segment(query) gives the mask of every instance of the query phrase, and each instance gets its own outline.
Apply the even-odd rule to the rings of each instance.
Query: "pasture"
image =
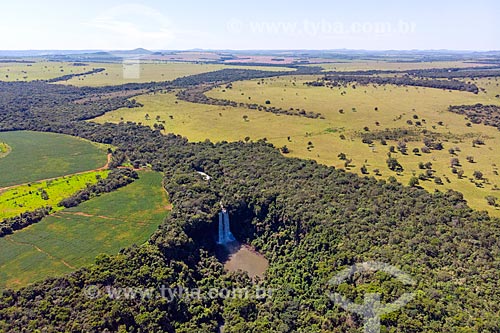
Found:
[[[117,85],[129,83],[141,83],[155,81],[169,81],[180,77],[208,72],[219,70],[226,68],[236,68],[251,69],[275,71],[286,70],[290,71],[294,69],[282,67],[237,66],[213,64],[197,63],[165,62],[145,62],[135,63],[131,61],[122,63],[92,63],[92,66],[98,68],[105,68],[105,71],[93,74],[76,77],[66,81],[57,82],[60,84],[68,84],[78,86],[96,86]]]
[[[172,132],[184,135],[192,141],[203,141],[207,139],[214,141],[228,140],[233,141],[243,140],[247,136],[253,139],[266,137],[270,139],[282,139],[291,133],[296,136],[303,135],[304,129],[313,130],[316,125],[316,120],[299,117],[286,117],[264,112],[256,112],[243,108],[225,107],[192,103],[178,100],[173,93],[161,93],[153,95],[144,95],[134,98],[145,106],[141,108],[124,108],[113,111],[92,120],[100,123],[109,122],[132,121],[153,127],[155,123],[164,123],[165,133]],[[243,121],[245,115],[249,116],[248,121]],[[286,126],[282,126],[281,121],[286,122]]]
[[[443,185],[430,181],[420,181],[420,185],[430,191],[452,189],[462,192],[472,207],[487,210],[495,215],[500,215],[498,209],[489,205],[484,198],[489,195],[500,198],[497,188],[500,184],[496,163],[500,160],[500,134],[496,128],[480,125],[466,126],[467,122],[464,117],[446,111],[449,105],[484,103],[489,104],[499,104],[498,99],[482,92],[476,95],[470,93],[418,87],[376,86],[372,85],[333,89],[325,87],[309,87],[302,84],[312,78],[297,78],[267,79],[257,85],[257,80],[233,83],[233,89],[217,88],[206,95],[243,102],[249,100],[263,105],[267,99],[273,105],[284,108],[303,108],[309,111],[320,112],[325,116],[325,120],[315,120],[316,128],[298,137],[291,135],[291,140],[270,140],[278,146],[287,145],[290,149],[290,156],[316,159],[319,163],[345,168],[345,161],[339,159],[338,154],[345,153],[352,161],[347,169],[360,173],[360,169],[364,164],[368,170],[368,175],[383,178],[394,176],[404,184],[408,184],[409,179],[423,172],[419,167],[419,162],[431,162],[436,175],[442,179]],[[370,146],[361,142],[360,133],[366,132],[365,127],[370,131],[389,129],[415,129],[421,131],[425,129],[437,133],[444,146],[444,150],[434,150],[429,154],[413,154],[412,149],[424,147],[422,141],[407,142],[409,154],[393,153],[405,170],[399,174],[389,170],[386,161],[390,145],[397,146],[397,141],[388,141],[386,147],[377,142]],[[460,179],[451,171],[450,162],[455,157],[459,159],[465,175]],[[473,176],[474,171],[482,171],[486,180],[476,181]],[[480,137],[486,144],[473,147],[472,141]],[[474,156],[474,164],[466,161],[466,156]],[[448,153],[448,148],[459,148],[452,154]],[[341,134],[345,135],[345,141],[340,138]],[[420,126],[415,125],[420,120]]]
[[[413,70],[439,68],[455,68],[476,67],[483,66],[480,64],[461,61],[426,61],[404,62],[381,60],[347,60],[341,59],[337,61],[314,64],[310,66],[318,66],[323,67],[325,71],[346,71],[369,70]]]
[[[11,152],[6,156],[0,159],[0,187],[4,187],[32,182],[45,179],[59,177],[71,174],[95,169],[105,165],[107,158],[104,147],[79,138],[59,134],[24,131],[0,133],[0,140],[11,147]]]
[[[27,185],[20,185],[0,192],[0,221],[6,218],[15,216],[27,211],[31,211],[46,206],[51,206],[55,212],[64,209],[56,205],[62,200],[85,188],[89,184],[95,184],[101,178],[106,178],[109,171],[103,170],[101,171],[93,171],[86,173],[68,176],[64,176],[57,179],[31,183]]]
[[[417,176],[426,171],[419,168],[419,163],[432,162],[433,176],[441,178],[442,184],[436,183],[433,178],[421,180],[419,186],[431,191],[453,189],[462,192],[472,208],[489,211],[493,215],[500,216],[500,211],[485,200],[486,195],[500,198],[498,190],[500,182],[496,164],[500,159],[500,133],[493,127],[472,124],[469,128],[464,117],[447,111],[448,105],[484,103],[499,103],[497,98],[487,91],[475,95],[471,93],[418,87],[384,86],[350,86],[335,89],[305,86],[304,82],[315,80],[310,76],[298,76],[234,82],[232,90],[221,87],[208,91],[207,96],[263,105],[269,100],[270,105],[285,109],[298,108],[321,113],[326,119],[310,119],[301,117],[280,115],[248,109],[196,104],[177,100],[174,94],[168,93],[139,96],[136,100],[146,105],[142,108],[117,110],[95,119],[99,122],[133,121],[151,126],[164,121],[165,131],[183,135],[193,141],[244,140],[247,136],[252,140],[266,138],[278,147],[287,146],[290,152],[287,156],[314,159],[321,163],[361,174],[361,167],[365,166],[366,175],[386,179],[391,176],[406,185],[413,176]],[[433,150],[429,153],[412,153],[415,148],[421,149],[424,145],[421,139],[407,142],[408,154],[390,153],[405,167],[403,172],[390,171],[386,162],[390,146],[397,146],[398,140],[388,140],[386,146],[376,141],[370,145],[361,142],[363,133],[378,132],[386,129],[396,130],[403,129],[432,132],[444,146],[444,150]],[[451,158],[458,158],[464,175],[459,179],[450,166]],[[478,180],[473,176],[475,171],[482,172],[485,178]],[[347,155],[348,165],[338,157],[341,152]],[[471,141],[481,139],[486,144],[473,146]],[[467,156],[474,156],[473,164],[467,161]],[[450,147],[454,149],[453,155],[449,151]]]
[[[96,256],[102,253],[113,254],[133,244],[141,244],[145,242],[167,215],[170,208],[167,195],[162,186],[162,174],[153,172],[143,171],[139,173],[140,178],[133,183],[116,191],[99,196],[70,209],[65,209],[44,219],[40,222],[11,235],[0,238],[0,288],[18,288],[50,276],[56,276],[73,271],[82,266],[93,263]]]
[[[94,65],[84,66],[74,66],[73,63],[57,62],[49,62],[41,61],[43,62],[25,63],[0,63],[0,81],[6,81],[10,82],[15,81],[22,81],[45,80],[63,76],[70,74],[75,74],[88,71],[95,67]]]
[[[491,77],[489,78],[481,78],[474,80],[474,83],[478,86],[484,88],[485,90],[484,94],[490,98],[491,100],[491,104],[500,104],[500,77]],[[466,79],[465,82],[469,82],[471,81]]]

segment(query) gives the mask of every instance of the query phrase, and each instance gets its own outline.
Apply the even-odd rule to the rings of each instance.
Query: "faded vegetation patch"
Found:
[[[10,146],[5,143],[1,142],[0,143],[0,158],[4,157],[5,156],[11,152],[11,150]]]

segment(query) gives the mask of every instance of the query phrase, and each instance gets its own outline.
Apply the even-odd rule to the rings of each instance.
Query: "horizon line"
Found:
[[[280,52],[287,51],[355,51],[378,52],[413,52],[417,51],[424,52],[447,52],[445,51],[454,52],[500,52],[500,49],[446,49],[448,48],[440,49],[367,49],[359,48],[361,49],[341,48],[331,49],[309,48],[296,48],[298,49],[291,48],[269,49],[239,49],[223,48],[219,49],[211,48],[197,48],[175,49],[150,49],[142,47],[127,49],[95,49],[91,48],[73,49],[56,48],[46,49],[0,49],[0,52],[22,52],[61,51],[77,51],[100,52],[107,52],[143,50],[151,52],[189,52],[196,51],[200,52],[205,51],[205,52],[224,51],[276,51]]]

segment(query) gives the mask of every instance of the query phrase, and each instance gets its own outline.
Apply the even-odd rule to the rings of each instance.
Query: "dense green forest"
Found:
[[[498,332],[500,328],[500,221],[480,212],[471,210],[458,192],[434,193],[388,181],[359,176],[309,161],[283,157],[277,149],[263,140],[256,142],[190,143],[184,138],[131,123],[101,125],[82,121],[119,107],[137,105],[123,97],[104,98],[83,103],[74,103],[79,99],[119,88],[83,88],[55,86],[40,82],[28,83],[0,83],[0,131],[28,129],[68,134],[114,146],[112,168],[127,160],[135,167],[149,166],[155,170],[164,172],[164,184],[174,208],[146,245],[130,247],[113,256],[100,255],[93,266],[82,268],[64,277],[50,279],[19,290],[4,290],[0,297],[0,332],[216,332],[223,325],[226,332],[363,332],[363,317],[342,310],[329,296],[329,292],[339,292],[361,303],[365,293],[376,291],[382,295],[381,301],[389,303],[405,292],[415,292],[415,298],[406,306],[382,317],[382,332]],[[225,272],[217,257],[217,218],[220,200],[227,206],[232,221],[232,230],[237,239],[251,244],[269,259],[270,265],[264,280],[253,283],[245,274]],[[257,285],[274,290],[267,298],[188,298],[177,295],[171,299],[160,298],[112,299],[102,292],[89,297],[89,285],[101,289],[107,286],[157,289],[161,286],[207,289],[214,288],[244,288]],[[412,276],[416,284],[409,288],[383,273],[355,276],[349,283],[332,286],[327,282],[343,269],[353,264],[372,260],[396,266]],[[211,176],[209,181],[199,176],[198,170]],[[198,75],[183,82],[200,82]],[[232,71],[228,80],[238,79]],[[245,72],[244,79],[254,74]],[[141,89],[150,89],[147,83]],[[163,87],[176,84],[164,83]]]

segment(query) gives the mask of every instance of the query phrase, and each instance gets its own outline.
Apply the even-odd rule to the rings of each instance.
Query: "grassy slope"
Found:
[[[37,62],[32,64],[18,63],[0,63],[0,81],[25,81],[42,80],[54,78],[70,74],[80,73],[91,70],[92,68],[97,67],[92,64],[88,66],[73,66],[72,63],[56,62]]]
[[[495,184],[500,186],[500,177],[494,173],[497,161],[500,160],[500,150],[496,149],[500,143],[500,135],[495,128],[479,125],[475,125],[471,128],[465,126],[466,120],[461,116],[446,112],[449,104],[498,103],[498,100],[484,93],[478,95],[462,92],[452,92],[428,88],[385,86],[387,87],[362,87],[332,90],[327,88],[313,88],[304,86],[302,81],[298,80],[295,87],[285,80],[268,79],[263,86],[250,81],[233,84],[234,88],[223,93],[220,88],[209,95],[243,102],[249,95],[253,101],[262,104],[269,98],[274,105],[286,108],[297,107],[323,113],[326,118],[323,122],[319,120],[312,136],[292,138],[292,143],[281,140],[274,140],[277,145],[287,144],[291,149],[291,156],[313,158],[322,163],[343,167],[343,162],[336,157],[341,152],[346,153],[356,167],[351,170],[358,172],[361,165],[366,164],[369,171],[380,168],[383,178],[393,175],[406,184],[411,176],[422,172],[418,168],[418,162],[431,161],[438,176],[444,180],[446,185],[437,185],[432,182],[420,182],[427,190],[452,188],[463,192],[471,205],[478,209],[486,209],[496,215],[500,215],[496,209],[487,205],[484,196],[489,195],[500,197],[492,188]],[[426,121],[424,128],[444,134],[452,133],[459,136],[467,134],[473,138],[461,140],[453,139],[445,143],[445,150],[417,156],[411,153],[406,156],[395,154],[405,168],[405,172],[400,176],[389,170],[385,164],[388,148],[376,143],[374,150],[361,142],[354,132],[363,131],[363,127],[368,126],[371,130],[389,128],[415,128],[406,124],[406,120],[413,120],[413,114]],[[451,157],[447,150],[457,146],[462,150],[457,156],[462,163],[466,178],[460,180],[452,174],[449,165]],[[476,169],[482,171],[491,183],[479,188],[468,179]],[[473,148],[471,142],[474,137],[487,137],[485,146]],[[408,143],[409,151],[423,146],[422,142]],[[473,155],[477,163],[471,164],[464,161],[467,155]],[[313,143],[315,148],[310,151],[306,150],[309,140]],[[346,134],[348,140],[339,140],[339,132]],[[325,132],[325,127],[339,130],[335,133]],[[438,121],[443,121],[445,126],[437,126]],[[338,112],[341,108],[345,110],[345,115]],[[347,94],[343,96],[339,93],[345,90]],[[377,120],[381,124],[377,128],[375,124]],[[445,176],[449,179],[450,183],[445,182]],[[376,106],[380,111],[373,111]],[[387,143],[395,145],[396,141]],[[356,112],[351,111],[354,106]],[[400,115],[402,119],[396,120]]]
[[[72,79],[61,83],[81,86],[85,85],[96,86],[122,84],[130,82],[143,82],[171,80],[183,76],[227,68],[243,68],[273,71],[284,70],[291,70],[285,67],[240,66],[236,65],[204,64],[175,62],[165,63],[142,63],[139,70],[140,76],[136,79],[137,67],[115,63],[88,63],[88,66],[74,66],[70,63],[62,62],[37,62],[32,64],[14,63],[0,63],[0,81],[28,81],[49,79],[69,74],[80,73],[92,70],[94,68],[106,68],[105,72]],[[481,65],[457,61],[443,62],[431,62],[400,63],[394,62],[362,60],[351,61],[339,60],[339,62],[316,64],[310,66],[321,66],[328,70],[337,70],[341,71],[378,69],[383,70],[399,70],[433,68],[454,67],[469,67]],[[131,77],[124,78],[124,73]]]
[[[371,177],[374,169],[380,169],[383,179],[392,175],[406,185],[411,177],[422,172],[418,167],[419,162],[432,162],[437,174],[446,184],[438,185],[431,181],[421,182],[422,186],[429,190],[451,188],[463,192],[472,207],[487,210],[500,217],[500,212],[487,204],[484,196],[493,195],[500,198],[500,194],[492,189],[494,185],[500,186],[500,177],[495,174],[496,164],[500,159],[500,136],[497,129],[481,125],[465,126],[466,120],[461,116],[446,111],[449,104],[490,103],[499,103],[496,98],[487,93],[474,94],[454,91],[446,91],[428,88],[386,86],[382,87],[362,87],[333,90],[322,87],[307,87],[302,84],[313,77],[298,77],[294,83],[292,77],[279,79],[267,79],[259,86],[256,81],[234,82],[232,90],[215,89],[207,95],[243,102],[249,101],[263,104],[269,99],[273,105],[285,108],[304,108],[309,111],[321,112],[327,119],[309,119],[292,116],[278,116],[273,114],[245,109],[201,105],[179,101],[171,94],[141,96],[136,100],[145,104],[145,108],[117,110],[97,119],[100,123],[105,121],[118,122],[122,119],[153,125],[158,114],[165,123],[166,131],[182,134],[194,141],[210,140],[240,140],[248,136],[253,139],[266,137],[277,146],[287,145],[291,151],[290,156],[314,159],[321,163],[343,168],[345,164],[336,157],[342,151],[353,160],[351,171],[359,173],[361,165],[366,164]],[[387,147],[376,143],[374,149],[362,143],[357,133],[367,126],[372,130],[391,128],[415,128],[406,124],[407,120],[413,120],[413,114],[426,121],[423,127],[450,137],[449,142],[444,142],[445,149],[416,157],[410,150],[423,147],[422,141],[408,144],[410,153],[405,156],[394,154],[406,169],[400,176],[389,170],[386,164],[388,147],[397,143],[389,141]],[[459,180],[449,167],[451,156],[447,149],[458,146],[461,150],[458,156],[466,176]],[[475,170],[482,171],[490,183],[479,189],[470,179]],[[484,137],[487,145],[473,148],[471,142],[476,137]],[[474,156],[477,163],[472,164],[465,161],[468,155]],[[313,149],[307,150],[309,140],[315,145]],[[150,114],[151,120],[145,121],[145,113]],[[348,140],[340,140],[340,134],[344,134]],[[249,121],[243,121],[243,115],[248,115]],[[339,114],[338,109],[345,109],[345,114]],[[345,90],[347,94],[342,96],[340,92]],[[443,120],[444,126],[436,125]],[[291,143],[286,139],[291,136]]]
[[[42,133],[26,131],[20,131],[18,132],[8,132],[0,133],[0,141],[6,142],[12,149],[10,153],[0,160],[0,187],[20,184],[43,179],[57,177],[102,167],[106,162],[106,153],[103,149],[88,141],[68,136],[49,133]]]
[[[492,99],[494,104],[500,104],[500,97],[495,97],[500,94],[500,77],[493,77],[491,78],[483,78],[477,79],[473,82],[480,87],[485,88],[486,90],[485,94]],[[462,81],[467,82],[472,82],[468,79],[465,79]]]
[[[484,65],[470,63],[459,61],[443,61],[421,62],[392,62],[381,60],[380,61],[374,60],[355,60],[351,61],[345,60],[340,60],[337,62],[325,63],[310,65],[313,66],[321,66],[327,71],[335,70],[336,71],[374,70],[411,70],[437,68],[454,68],[475,67],[482,66]]]
[[[93,171],[82,174],[62,177],[54,180],[39,182],[27,185],[21,185],[4,191],[0,193],[0,220],[18,215],[26,211],[29,211],[49,205],[55,210],[62,210],[57,205],[61,200],[70,196],[80,190],[86,187],[87,184],[93,184],[97,182],[97,177],[106,178],[109,171],[105,170],[101,171]],[[48,196],[48,200],[41,199],[41,189],[45,190]]]
[[[79,86],[95,86],[116,85],[128,83],[138,83],[154,81],[163,81],[172,80],[180,77],[218,70],[226,68],[239,68],[263,70],[275,71],[284,70],[293,70],[288,68],[272,67],[246,66],[232,66],[213,64],[179,63],[145,63],[137,64],[125,63],[105,64],[93,63],[92,66],[106,68],[104,72],[74,78],[68,81],[60,82],[62,84],[69,84]]]
[[[140,179],[129,185],[114,192],[105,194],[70,209],[64,210],[12,235],[0,238],[0,288],[7,287],[17,288],[44,278],[69,272],[80,266],[92,263],[99,253],[114,253],[134,243],[139,244],[145,242],[163,220],[168,211],[168,201],[167,196],[161,185],[162,174],[151,172],[140,172]]]
[[[155,117],[160,116],[160,121],[165,121],[166,132],[171,132],[183,134],[193,141],[201,141],[208,139],[213,141],[230,140],[240,140],[248,136],[254,139],[265,137],[272,138],[284,138],[291,133],[298,136],[303,134],[304,130],[313,130],[316,125],[315,120],[299,117],[286,117],[264,112],[256,112],[243,108],[222,107],[192,103],[177,100],[174,94],[145,95],[136,97],[136,100],[144,104],[144,107],[132,109],[126,108],[110,112],[93,120],[100,123],[109,122],[120,122],[122,117],[125,121],[132,121],[151,126],[157,122]],[[249,121],[242,120],[244,115],[249,115]],[[149,121],[144,118],[147,112],[150,117]],[[282,122],[286,122],[287,126],[282,126]]]

